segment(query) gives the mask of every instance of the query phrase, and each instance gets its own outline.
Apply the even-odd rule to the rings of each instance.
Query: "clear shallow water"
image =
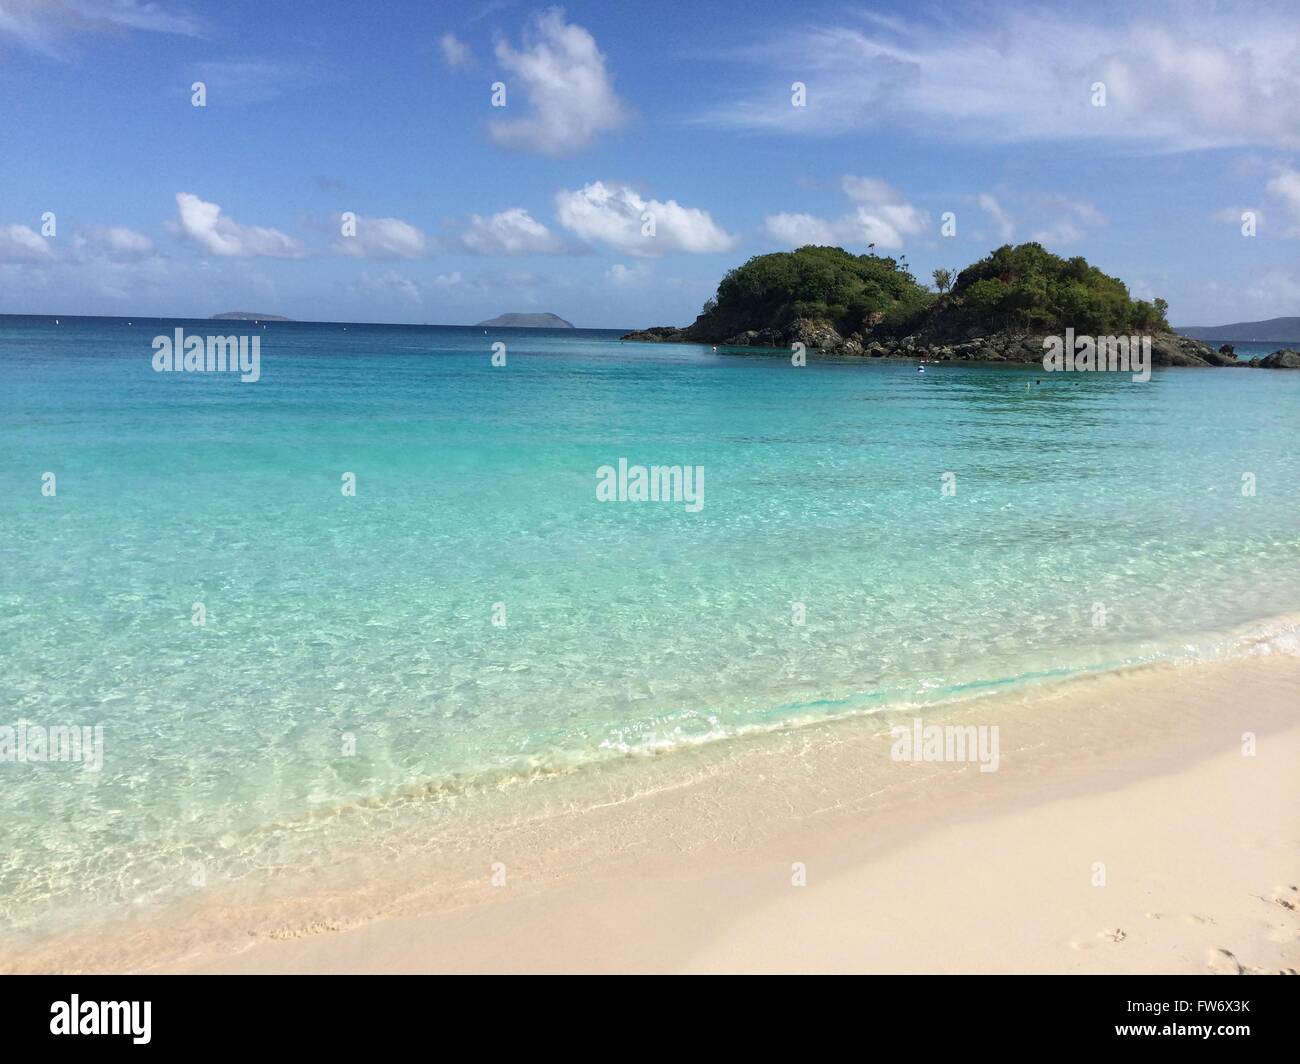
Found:
[[[105,767],[0,763],[0,916],[22,928],[92,905],[107,909],[174,895],[199,862],[234,878],[325,844],[335,811],[424,794],[434,801],[555,769],[808,717],[907,703],[1168,656],[1220,653],[1228,629],[1300,609],[1300,372],[1158,369],[1146,385],[1109,375],[1051,375],[1026,367],[817,362],[795,370],[786,357],[619,343],[615,333],[271,324],[262,335],[262,381],[151,372],[151,338],[180,324],[197,333],[240,331],[231,323],[0,319],[0,724],[104,725]],[[704,466],[706,505],[597,503],[595,469],[618,462]],[[507,342],[509,366],[490,366],[490,343]],[[43,472],[57,473],[58,496],[41,496]],[[357,474],[356,498],[341,495],[341,473]],[[956,496],[941,494],[944,472],[956,474]],[[505,603],[507,626],[493,626],[493,603]],[[207,625],[191,624],[192,603],[202,601]],[[1256,475],[1257,494],[1242,496],[1245,472]],[[792,624],[793,602],[805,603],[806,623]]]

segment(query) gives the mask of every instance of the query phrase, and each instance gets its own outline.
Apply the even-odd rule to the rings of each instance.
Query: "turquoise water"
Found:
[[[192,332],[237,331],[230,323],[0,318],[0,724],[103,725],[103,770],[64,764],[0,763],[0,915],[17,928],[90,904],[102,911],[165,895],[194,862],[234,862],[246,871],[292,844],[323,845],[301,827],[324,811],[421,792],[431,802],[544,770],[719,737],[788,720],[903,704],[1168,656],[1217,654],[1229,629],[1300,610],[1300,372],[1159,369],[1145,385],[1114,374],[1046,375],[1029,367],[820,362],[793,369],[785,356],[619,343],[616,333],[270,324],[261,335],[261,380],[151,371],[151,339],[180,325]],[[597,502],[596,469],[619,462],[704,467],[705,505]],[[507,343],[507,366],[491,366],[492,341]],[[42,495],[43,473],[56,473],[57,495]],[[343,473],[356,474],[356,497],[341,493]]]

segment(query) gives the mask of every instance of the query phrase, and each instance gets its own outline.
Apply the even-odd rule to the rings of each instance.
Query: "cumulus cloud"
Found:
[[[807,244],[842,245],[846,246],[872,244],[883,249],[901,249],[907,237],[922,234],[928,224],[928,215],[906,201],[900,192],[879,178],[847,175],[841,180],[841,188],[848,199],[856,205],[853,211],[831,220],[804,213],[778,213],[765,218],[765,230],[772,239],[785,246],[796,247]]]
[[[928,221],[926,213],[908,204],[899,192],[878,178],[844,176],[842,184],[845,194],[858,205],[852,224],[860,234],[860,239],[888,248],[902,247],[905,237],[922,233]]]
[[[1294,17],[1282,6],[1271,9],[1241,2],[1167,2],[1118,13],[1108,4],[1069,10],[1023,7],[946,14],[943,20],[919,16],[787,30],[734,55],[750,69],[762,69],[764,78],[744,95],[718,104],[700,118],[709,124],[830,134],[894,123],[910,131],[981,141],[1107,140],[1159,151],[1251,146],[1300,148],[1300,65],[1296,61]],[[788,97],[770,92],[776,71],[809,84],[809,107],[792,108]],[[1092,106],[1093,84],[1105,84],[1106,106]]]
[[[716,253],[730,250],[738,239],[719,227],[705,210],[683,207],[674,200],[662,201],[644,198],[629,186],[595,181],[578,190],[563,191],[556,195],[556,213],[560,224],[585,242],[604,244],[631,255],[652,256],[671,251],[694,253]]]
[[[49,241],[27,226],[18,224],[0,226],[0,262],[11,264],[43,264],[55,262],[56,257]]]
[[[615,91],[603,56],[590,32],[580,26],[566,22],[563,10],[555,7],[537,17],[525,32],[522,49],[517,50],[504,40],[495,45],[496,60],[513,76],[507,84],[507,111],[517,106],[509,93],[523,91],[526,113],[523,117],[494,119],[488,127],[493,140],[502,146],[553,156],[570,155],[588,146],[597,135],[620,127],[626,121],[627,109]]]
[[[473,54],[469,46],[463,42],[452,32],[447,32],[438,40],[444,63],[450,68],[458,70],[470,69],[475,65]]]
[[[535,220],[525,208],[510,208],[487,217],[472,215],[468,226],[461,236],[461,240],[466,248],[480,254],[516,255],[534,253],[554,253],[562,250],[562,242],[541,223]]]
[[[834,223],[806,213],[781,213],[767,216],[765,220],[765,230],[770,237],[783,245],[791,247],[799,247],[807,245],[834,245],[838,240]]]
[[[426,255],[430,247],[430,239],[422,230],[402,220],[395,218],[376,218],[356,216],[355,235],[341,237],[332,247],[339,253],[353,257],[373,259],[416,259]]]
[[[276,229],[241,224],[228,217],[222,217],[220,205],[202,200],[192,193],[176,193],[178,219],[168,223],[168,230],[178,237],[193,243],[211,254],[224,257],[251,257],[302,258],[305,252],[298,240]]]

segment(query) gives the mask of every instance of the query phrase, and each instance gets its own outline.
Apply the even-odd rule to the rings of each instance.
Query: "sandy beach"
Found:
[[[948,718],[1001,722],[1003,750],[998,771],[982,772],[970,764],[902,765],[890,760],[879,722],[860,720],[810,726],[748,744],[738,740],[628,769],[658,773],[662,786],[580,810],[570,808],[483,844],[476,880],[456,894],[407,892],[404,910],[358,916],[379,894],[399,889],[338,891],[281,910],[274,930],[253,926],[267,915],[225,899],[204,926],[234,931],[220,943],[182,934],[193,913],[170,929],[145,925],[28,954],[15,967],[65,971],[127,966],[142,972],[970,972],[1243,974],[1293,972],[1300,966],[1300,731],[1300,659],[1275,654],[1209,664],[1151,669],[970,703]],[[185,955],[164,957],[163,943],[185,942]],[[902,786],[879,785],[891,772],[909,777]],[[426,865],[412,879],[437,878]]]

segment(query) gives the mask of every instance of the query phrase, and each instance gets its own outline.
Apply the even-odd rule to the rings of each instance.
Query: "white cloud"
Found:
[[[472,68],[475,64],[473,53],[469,46],[463,42],[452,32],[447,32],[439,40],[439,46],[445,63],[450,69],[464,70]]]
[[[562,242],[523,208],[511,208],[486,217],[474,214],[461,239],[467,249],[482,254],[513,255],[535,253],[553,253],[562,250]]]
[[[1288,230],[1286,236],[1300,236],[1300,172],[1288,168],[1282,170],[1267,183],[1267,192],[1280,201],[1287,212],[1297,222],[1297,226]]]
[[[974,8],[968,13],[864,27],[852,23],[784,31],[735,56],[751,69],[762,68],[764,81],[747,96],[717,105],[701,119],[714,124],[831,134],[889,123],[917,132],[982,141],[1107,140],[1159,151],[1250,146],[1300,148],[1300,75],[1293,13],[1242,3],[1192,2],[1145,5],[1119,15],[1108,5],[1063,10]],[[808,105],[800,109],[769,88],[778,73],[808,83]],[[1092,85],[1100,81],[1106,86],[1106,106],[1092,106]]]
[[[152,1],[140,3],[135,0],[0,0],[0,36],[9,36],[31,50],[55,57],[59,55],[57,44],[62,35],[78,32],[115,32],[135,30],[189,37],[205,36],[205,27],[202,21],[187,13]]]
[[[727,251],[736,244],[737,238],[719,227],[705,210],[680,206],[676,201],[645,200],[631,187],[595,181],[578,190],[564,191],[556,195],[556,211],[560,224],[588,243],[603,243],[626,253],[641,256],[651,256],[670,251],[697,253],[715,253]]]
[[[841,187],[847,197],[857,205],[854,210],[833,220],[824,219],[805,213],[779,213],[765,218],[765,230],[770,237],[787,246],[796,247],[806,244],[839,245],[848,246],[874,244],[881,249],[897,249],[903,246],[906,238],[923,233],[928,223],[928,215],[906,201],[902,194],[879,178],[847,175],[841,180]]]
[[[81,24],[93,26],[109,26],[191,37],[203,36],[204,28],[202,22],[190,14],[151,0],[142,3],[137,0],[61,0],[63,2],[43,5],[70,10]]]
[[[859,206],[850,225],[859,232],[861,240],[887,248],[897,248],[903,245],[905,237],[917,235],[923,232],[928,221],[926,214],[906,202],[899,192],[880,179],[847,175],[842,182],[844,193]]]
[[[650,278],[651,272],[648,264],[643,261],[630,266],[622,263],[616,263],[605,271],[605,279],[610,285],[620,288],[633,288],[641,286]]]
[[[981,209],[990,215],[997,226],[1000,240],[1004,243],[1009,243],[1014,237],[1014,224],[1012,220],[996,198],[990,194],[985,193],[978,196],[978,204]]]
[[[839,241],[834,224],[818,217],[804,213],[783,213],[768,216],[765,220],[765,229],[768,235],[781,244],[791,247],[798,247],[808,245],[834,245]]]
[[[500,118],[489,123],[491,137],[502,146],[553,156],[569,155],[586,147],[598,134],[618,128],[626,121],[626,107],[615,92],[604,58],[590,32],[579,26],[565,22],[563,10],[555,7],[537,17],[525,33],[523,50],[516,50],[506,41],[497,42],[496,59],[514,76],[507,84],[507,113],[517,105],[509,93],[522,91],[529,111],[523,118]]]
[[[1300,216],[1300,173],[1294,170],[1286,169],[1269,181],[1267,188],[1269,192],[1281,198],[1292,212]]]
[[[282,258],[303,258],[304,252],[299,241],[276,229],[241,224],[221,215],[221,209],[217,204],[204,201],[194,194],[182,192],[176,194],[178,220],[166,224],[173,234],[194,243],[211,254],[226,257],[260,256]]]
[[[18,224],[0,226],[0,262],[14,264],[44,264],[54,262],[56,257],[49,241],[27,226]]]
[[[430,241],[427,235],[417,227],[397,218],[376,218],[356,216],[356,235],[340,237],[332,246],[339,253],[353,257],[373,259],[410,259],[421,258],[428,253]]]
[[[104,260],[121,263],[138,261],[149,258],[157,254],[153,241],[146,235],[126,227],[91,225],[77,231],[73,239],[74,252],[81,261]]]

